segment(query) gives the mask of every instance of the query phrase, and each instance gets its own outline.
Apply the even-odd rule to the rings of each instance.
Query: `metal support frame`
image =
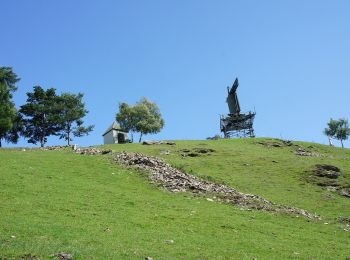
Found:
[[[248,137],[255,137],[253,126],[254,120],[256,113],[250,112],[246,114],[228,114],[227,116],[221,115],[220,118],[220,130],[224,133],[224,137],[226,138],[239,137],[237,138]]]

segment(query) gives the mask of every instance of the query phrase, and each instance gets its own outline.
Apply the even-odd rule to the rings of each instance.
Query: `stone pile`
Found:
[[[79,148],[75,150],[75,153],[87,155],[92,155],[107,154],[112,153],[112,150],[103,149],[93,148],[95,147],[92,147],[88,148]]]
[[[149,177],[151,181],[159,185],[172,192],[189,192],[205,196],[210,196],[215,200],[240,206],[244,208],[281,212],[287,212],[313,219],[317,219],[319,217],[304,210],[275,204],[257,195],[241,193],[234,189],[225,185],[208,182],[197,177],[186,173],[172,167],[159,158],[144,155],[140,153],[129,153],[123,152],[114,156],[115,160],[119,163],[137,168],[149,172]]]

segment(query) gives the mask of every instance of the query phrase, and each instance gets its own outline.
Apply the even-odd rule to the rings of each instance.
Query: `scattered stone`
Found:
[[[173,244],[174,242],[174,240],[165,240],[164,242],[167,244]]]
[[[25,254],[19,257],[21,258],[18,259],[27,260],[39,260],[39,259],[36,255],[32,255],[30,252],[29,254]]]
[[[73,259],[73,255],[69,253],[61,252],[55,255],[56,256],[58,257],[58,259],[63,260],[69,260]]]
[[[338,191],[340,195],[350,198],[350,188],[345,188],[341,189]]]
[[[337,221],[346,225],[346,227],[349,227],[350,225],[350,216],[348,217],[339,217],[338,216]]]
[[[213,199],[209,198],[208,198],[206,200],[211,202],[215,201]]]
[[[53,150],[57,151],[67,149],[65,148],[69,148],[72,146],[68,146],[67,145],[63,146],[50,146],[38,148],[41,150],[47,151],[49,150]]]
[[[278,163],[279,162],[275,160],[271,161],[274,163]]]
[[[79,149],[78,148],[75,152],[79,154],[90,155],[96,155],[100,154],[103,155],[112,153],[112,150],[108,149],[100,149],[92,147],[89,148]]]
[[[152,182],[158,184],[164,188],[172,192],[190,192],[194,194],[203,195],[211,194],[211,196],[215,195],[219,199],[231,204],[237,205],[249,209],[263,210],[267,211],[286,212],[314,219],[318,219],[318,216],[301,209],[279,205],[269,201],[257,195],[250,194],[246,194],[239,192],[235,189],[222,184],[218,184],[206,181],[172,167],[161,159],[139,153],[128,153],[124,152],[115,155],[115,160],[119,163],[137,168],[150,173],[149,177]]]
[[[328,157],[322,154],[318,153],[299,147],[295,152],[295,154],[299,156],[312,157],[323,158]]]
[[[11,234],[11,238],[14,239],[17,237],[13,235],[12,236]]]
[[[335,179],[339,177],[341,173],[339,168],[335,166],[329,165],[315,165],[315,168],[313,172],[315,176],[322,177],[330,178],[331,179]]]
[[[161,150],[160,153],[162,155],[168,155],[172,152],[169,150]]]
[[[141,144],[146,145],[159,145],[163,144],[170,145],[176,145],[176,143],[174,142],[168,142],[170,141],[166,142],[160,141],[155,141],[147,140],[145,141]]]
[[[148,256],[149,257],[145,257],[145,260],[153,260],[153,258]]]
[[[328,191],[335,192],[337,191],[337,187],[331,186],[326,186],[326,188]]]
[[[101,154],[104,155],[104,154],[108,154],[112,153],[112,150],[101,150]]]

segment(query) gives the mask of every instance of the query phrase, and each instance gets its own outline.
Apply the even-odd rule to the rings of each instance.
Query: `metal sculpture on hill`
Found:
[[[237,89],[239,85],[238,78],[236,78],[231,88],[227,87],[228,92],[227,101],[230,113],[227,115],[220,115],[220,129],[224,134],[224,138],[239,137],[255,137],[254,133],[253,124],[256,113],[250,111],[247,113],[241,113],[241,110],[237,94]]]

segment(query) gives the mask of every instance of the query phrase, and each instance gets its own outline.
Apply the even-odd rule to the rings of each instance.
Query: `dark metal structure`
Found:
[[[239,85],[238,78],[236,78],[231,88],[227,87],[228,92],[227,101],[230,113],[227,115],[220,115],[220,129],[224,134],[224,138],[239,137],[255,137],[254,132],[253,124],[256,113],[250,111],[247,113],[241,113],[241,110],[237,94],[237,89]]]

